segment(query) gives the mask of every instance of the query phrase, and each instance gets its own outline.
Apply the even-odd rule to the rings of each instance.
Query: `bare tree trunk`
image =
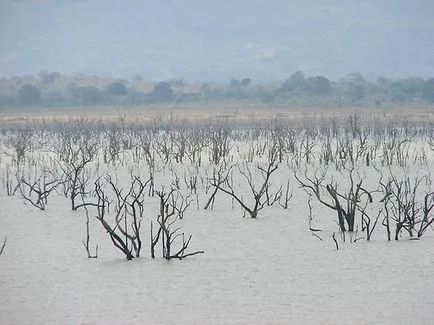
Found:
[[[90,249],[90,223],[88,210],[86,206],[85,205],[86,215],[86,240],[83,240],[82,242],[84,246],[87,253],[88,258],[91,259],[95,258],[95,260],[98,256],[98,245],[96,245],[95,252],[95,254],[91,254]]]
[[[5,237],[4,241],[1,248],[0,249],[0,256],[2,255],[6,246],[7,242],[7,237]]]

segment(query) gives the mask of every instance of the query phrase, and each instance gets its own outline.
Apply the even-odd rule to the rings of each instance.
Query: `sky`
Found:
[[[434,43],[431,36],[434,32],[434,2],[423,0],[368,0],[364,1],[316,0],[295,1],[271,0],[267,1],[251,0],[227,1],[177,0],[0,0],[0,77],[38,73],[42,70],[126,77],[140,74],[146,80],[161,80],[175,78],[190,80],[225,80],[247,77],[258,80],[282,80],[298,69],[309,75],[323,75],[335,79],[356,71],[368,76],[385,75],[394,78],[417,76],[428,78],[434,76]]]

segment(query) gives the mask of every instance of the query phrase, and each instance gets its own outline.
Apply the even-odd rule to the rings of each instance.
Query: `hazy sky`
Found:
[[[283,79],[296,70],[302,70],[309,74],[321,74],[335,79],[351,72],[396,77],[415,76],[434,77],[434,1],[387,0],[316,0],[293,1],[273,0],[264,1],[254,0],[210,1],[198,0],[26,0],[0,0],[0,76],[37,73],[43,69],[64,72],[78,72],[130,77],[134,74],[140,74],[146,79],[160,79],[183,77],[189,80],[227,80],[232,77],[250,77],[263,80]]]

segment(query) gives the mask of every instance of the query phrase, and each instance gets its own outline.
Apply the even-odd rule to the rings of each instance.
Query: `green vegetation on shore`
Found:
[[[20,107],[35,108],[63,107],[116,106],[127,107],[154,104],[186,104],[190,105],[212,103],[240,102],[274,106],[295,107],[334,108],[357,107],[376,108],[396,106],[430,106],[434,101],[434,79],[411,78],[396,80],[380,77],[375,81],[369,81],[357,73],[352,73],[337,81],[333,81],[324,76],[306,76],[302,71],[297,71],[281,82],[258,84],[249,78],[231,79],[227,84],[207,83],[187,83],[180,79],[157,82],[145,82],[141,76],[135,76],[130,80],[80,75],[63,75],[58,72],[49,72],[43,71],[37,76],[19,76],[0,79],[0,109],[12,109]]]

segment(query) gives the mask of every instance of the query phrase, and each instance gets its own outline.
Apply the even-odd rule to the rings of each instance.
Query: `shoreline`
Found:
[[[0,111],[0,125],[26,124],[44,121],[57,122],[65,122],[83,118],[87,120],[111,123],[118,121],[138,123],[149,123],[157,120],[168,121],[188,121],[192,122],[209,121],[229,121],[268,120],[276,118],[289,119],[312,117],[343,117],[356,114],[361,117],[374,117],[384,119],[396,118],[424,122],[434,121],[434,109],[426,108],[370,108],[351,107],[345,108],[292,108],[276,107],[270,107],[263,105],[208,105],[200,108],[196,106],[150,106],[133,108],[105,107],[88,107],[54,108],[40,110],[12,111]]]

